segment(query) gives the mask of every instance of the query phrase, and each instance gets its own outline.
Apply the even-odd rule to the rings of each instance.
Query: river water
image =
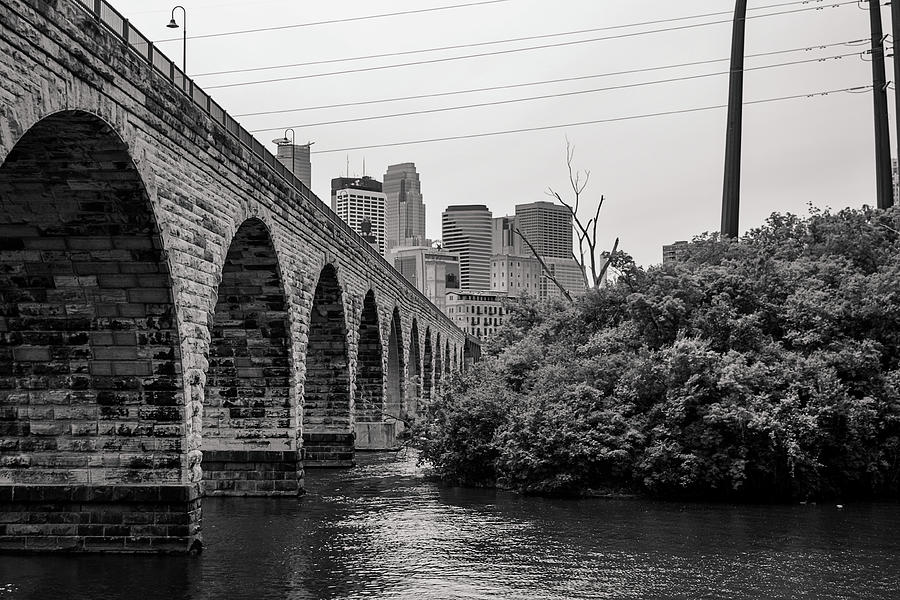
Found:
[[[348,470],[307,472],[307,495],[300,499],[203,499],[205,551],[198,557],[84,556],[0,556],[0,598],[79,599],[125,598],[136,599],[341,599],[374,598],[409,599],[700,599],[877,599],[900,598],[900,506],[885,504],[778,506],[742,506],[665,503],[636,500],[570,500],[527,498],[504,492],[443,487],[426,480],[411,455],[361,454],[358,467]]]

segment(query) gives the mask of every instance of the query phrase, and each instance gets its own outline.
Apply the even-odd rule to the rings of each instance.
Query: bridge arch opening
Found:
[[[0,167],[0,404],[5,420],[0,451],[5,466],[0,472],[0,484],[65,484],[79,486],[180,483],[186,476],[186,425],[178,332],[170,274],[156,220],[143,182],[122,139],[102,119],[81,111],[64,111],[42,119],[19,140]]]
[[[438,332],[436,336],[433,371],[434,373],[434,384],[433,395],[439,394],[441,389],[443,373],[442,340],[440,332]]]
[[[431,331],[430,327],[426,327],[424,340],[423,363],[422,397],[425,402],[429,402],[432,398],[432,390],[434,382],[434,363],[431,336]]]
[[[449,340],[445,342],[445,350],[444,371],[445,375],[450,375],[452,366],[451,353]]]
[[[299,489],[296,419],[296,402],[292,394],[291,340],[286,298],[277,255],[268,229],[260,219],[252,218],[243,222],[234,235],[225,259],[212,321],[208,371],[204,399],[202,437],[204,492],[210,495],[275,495],[296,494]],[[236,463],[244,463],[241,469],[235,468]]]
[[[385,413],[394,423],[398,422],[402,415],[403,403],[403,390],[404,386],[403,375],[405,368],[404,361],[402,329],[399,309],[395,307],[392,316],[388,341]]]
[[[321,270],[314,294],[308,331],[303,410],[303,440],[305,465],[313,467],[324,466],[351,466],[353,461],[354,439],[351,423],[350,380],[347,341],[347,330],[341,290],[335,267],[329,263]]]
[[[354,426],[356,447],[363,449],[384,449],[390,446],[386,438],[384,423],[384,391],[385,385],[382,343],[379,325],[378,310],[374,292],[369,290],[364,299],[360,322],[357,349],[355,401],[354,406]]]
[[[422,383],[422,374],[421,359],[419,339],[419,333],[416,319],[413,318],[410,333],[408,378],[407,394],[408,394],[404,418],[409,419],[414,418],[417,413],[421,397]]]

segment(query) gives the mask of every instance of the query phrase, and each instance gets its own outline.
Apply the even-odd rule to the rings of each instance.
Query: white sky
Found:
[[[663,244],[720,228],[725,109],[710,111],[483,138],[313,155],[313,191],[327,201],[330,178],[345,174],[349,157],[350,175],[361,175],[363,159],[368,174],[381,180],[388,164],[413,161],[421,176],[429,237],[440,239],[440,213],[449,204],[484,203],[498,216],[513,213],[515,204],[544,199],[547,186],[566,191],[565,136],[576,146],[575,165],[593,173],[584,199],[592,205],[605,194],[601,225],[604,248],[614,239],[642,265],[659,263]],[[555,33],[733,10],[731,0],[512,0],[491,5],[252,34],[188,40],[188,74],[350,57]],[[247,129],[295,127],[297,143],[314,140],[314,151],[595,120],[723,104],[727,102],[727,76],[433,114],[312,127],[296,125],[603,87],[728,70],[728,61],[708,65],[523,88],[372,105],[237,118]],[[562,78],[729,57],[731,24],[724,24],[482,58],[208,91],[232,114],[386,98]],[[868,92],[747,106],[744,115],[741,230],[759,225],[773,210],[806,214],[807,203],[835,208],[875,204],[872,95]],[[189,36],[459,4],[473,0],[333,0],[329,2],[279,0],[243,1],[181,0],[188,12]],[[824,9],[748,20],[747,54],[855,40],[868,37],[869,16],[854,3],[832,9],[837,0],[762,10],[751,9],[791,0],[751,0],[749,16],[813,6]],[[871,84],[871,64],[855,56],[746,73],[745,101]],[[195,77],[200,86],[326,72],[723,20],[728,16],[470,49],[230,75]],[[171,4],[142,0],[113,0],[113,5],[154,41],[181,36],[181,30],[166,29]],[[859,52],[864,46],[840,47],[747,60],[747,67]],[[181,41],[160,45],[170,58],[181,62]],[[266,144],[283,133],[269,130],[257,135]],[[885,31],[889,31],[889,11],[884,8]]]

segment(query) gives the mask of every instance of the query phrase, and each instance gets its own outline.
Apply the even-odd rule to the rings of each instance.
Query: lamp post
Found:
[[[293,175],[295,171],[295,131],[291,128],[289,128],[284,131],[284,137],[272,141],[280,146],[286,144],[291,144],[291,160],[290,171]],[[291,134],[291,138],[286,137],[289,131]]]
[[[186,77],[187,76],[186,63],[186,42],[187,38],[186,25],[186,11],[184,7],[180,5],[177,5],[172,9],[170,22],[166,26],[172,29],[179,28],[179,24],[175,20],[175,13],[176,9],[181,9],[183,16],[183,21],[184,25],[183,30],[183,71]]]

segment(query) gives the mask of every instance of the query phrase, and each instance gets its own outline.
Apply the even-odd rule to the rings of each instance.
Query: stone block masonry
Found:
[[[179,553],[198,552],[203,548],[200,533],[200,491],[198,485],[131,485],[95,486],[40,485],[0,485],[0,552],[17,553],[56,551],[70,552],[141,553]]]
[[[200,544],[200,495],[279,495],[300,493],[304,466],[350,466],[360,433],[388,447],[393,441],[394,418],[409,402],[407,380],[437,379],[430,357],[419,357],[427,331],[444,345],[444,372],[462,356],[466,336],[315,198],[295,188],[204,109],[77,2],[0,1],[0,548],[17,551],[187,552]]]

